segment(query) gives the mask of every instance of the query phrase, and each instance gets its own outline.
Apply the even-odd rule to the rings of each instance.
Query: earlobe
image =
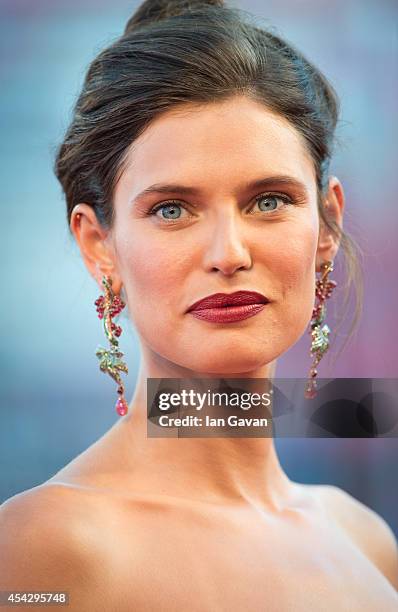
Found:
[[[323,202],[324,210],[324,214],[329,221],[336,227],[337,231],[343,227],[343,217],[345,202],[344,190],[338,178],[330,176],[328,190]],[[327,226],[321,216],[316,259],[316,270],[320,271],[321,264],[326,261],[333,261],[338,251],[340,242],[338,235]]]
[[[114,293],[119,293],[122,284],[116,266],[116,261],[109,236],[109,234],[100,224],[92,207],[85,203],[80,203],[74,207],[71,215],[70,228],[78,244],[82,258],[90,274],[96,281],[101,291],[103,276],[112,276]]]

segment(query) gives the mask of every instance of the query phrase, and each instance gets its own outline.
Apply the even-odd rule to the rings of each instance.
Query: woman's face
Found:
[[[174,109],[158,117],[134,143],[128,153],[126,168],[116,187],[114,195],[115,220],[111,235],[118,270],[127,298],[130,314],[143,344],[158,355],[185,368],[204,373],[245,373],[269,363],[289,349],[304,333],[311,317],[315,293],[315,263],[319,226],[314,164],[298,132],[284,119],[264,109],[262,105],[245,97],[236,97],[222,103]],[[186,312],[188,307],[199,299],[218,292],[231,293],[240,290],[256,291],[265,295],[270,302],[254,316],[234,323],[217,323],[199,319]],[[177,187],[160,192],[159,186],[168,184],[187,187],[186,191]]]

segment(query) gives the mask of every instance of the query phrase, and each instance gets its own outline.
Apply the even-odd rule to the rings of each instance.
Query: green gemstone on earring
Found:
[[[328,337],[330,333],[329,327],[326,324],[321,328],[318,326],[314,328],[312,332],[312,336],[311,353],[315,353],[319,351],[321,353],[325,353],[329,345],[329,341]]]

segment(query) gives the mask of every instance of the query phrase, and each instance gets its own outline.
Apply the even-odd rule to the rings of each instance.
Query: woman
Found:
[[[116,353],[121,330],[112,322],[106,299],[113,301],[115,315],[125,302],[140,339],[142,358],[135,393],[127,408],[124,402],[122,353],[110,364],[105,350],[99,352],[102,368],[117,380],[119,421],[99,440],[43,484],[11,498],[0,508],[1,589],[68,592],[70,610],[209,610],[396,610],[398,601],[397,552],[393,532],[380,516],[337,487],[304,485],[291,481],[280,466],[272,437],[147,438],[147,378],[213,378],[272,379],[277,358],[291,348],[307,329],[313,315],[316,274],[336,258],[339,247],[345,250],[349,269],[355,266],[351,241],[343,231],[344,191],[337,177],[327,175],[338,111],[338,99],[325,77],[296,50],[239,11],[222,6],[222,2],[144,2],[126,25],[125,34],[91,63],[69,130],[58,153],[55,170],[66,194],[68,221],[88,270],[104,293],[95,304]],[[254,291],[262,306],[248,316],[228,320],[211,317],[218,308],[191,311],[191,306],[210,295]]]

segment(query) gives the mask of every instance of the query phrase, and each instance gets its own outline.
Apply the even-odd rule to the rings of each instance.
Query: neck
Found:
[[[275,369],[275,361],[251,372],[227,374],[223,373],[196,373],[164,360],[143,346],[143,356],[134,395],[130,403],[128,415],[119,422],[125,433],[127,446],[133,451],[126,454],[131,466],[135,489],[143,493],[159,493],[166,495],[193,499],[200,501],[223,503],[249,503],[254,506],[277,509],[282,507],[291,493],[294,484],[290,481],[280,465],[276,452],[273,437],[248,438],[242,437],[228,437],[208,438],[199,437],[178,438],[147,438],[147,378],[229,378],[252,379],[249,383],[251,390],[256,384],[255,379],[272,379]]]

